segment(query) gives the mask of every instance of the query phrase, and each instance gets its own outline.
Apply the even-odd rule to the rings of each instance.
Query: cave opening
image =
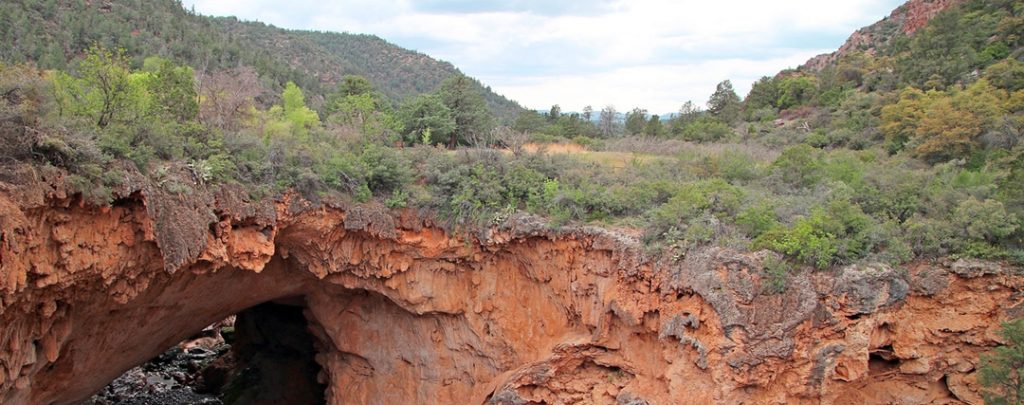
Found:
[[[869,352],[869,371],[873,374],[883,374],[897,371],[900,365],[900,359],[895,354],[892,345],[886,345],[881,347],[874,349]]]
[[[304,297],[294,297],[258,304],[207,327],[143,364],[130,369],[84,403],[89,405],[112,404],[178,404],[185,403],[208,404],[324,404],[326,386],[320,383],[321,366],[315,361],[317,343],[310,331],[310,322],[305,313]]]

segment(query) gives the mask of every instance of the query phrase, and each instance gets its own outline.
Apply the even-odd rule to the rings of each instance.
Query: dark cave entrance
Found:
[[[304,313],[304,298],[297,297],[263,303],[249,308],[210,326],[144,364],[129,370],[90,399],[85,404],[179,404],[186,403],[211,404],[324,404],[326,386],[317,381],[322,368],[316,362],[316,340],[309,331],[309,322]]]

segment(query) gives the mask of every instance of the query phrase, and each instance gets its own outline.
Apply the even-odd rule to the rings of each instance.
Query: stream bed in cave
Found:
[[[143,364],[132,368],[113,381],[83,404],[92,405],[127,404],[131,405],[232,404],[324,404],[324,386],[316,381],[320,368],[314,360],[316,352],[301,306],[272,303],[265,303],[243,311],[225,320],[205,328],[199,333]]]

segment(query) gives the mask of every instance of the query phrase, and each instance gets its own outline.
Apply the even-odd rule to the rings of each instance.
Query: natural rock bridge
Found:
[[[975,372],[979,353],[996,344],[998,322],[1018,312],[1022,278],[997,265],[977,262],[920,262],[903,269],[874,266],[795,274],[783,294],[763,294],[760,259],[765,256],[711,249],[676,260],[649,260],[631,238],[594,228],[551,229],[536,219],[521,217],[477,233],[454,236],[412,210],[394,212],[357,206],[337,208],[288,197],[277,202],[247,203],[228,192],[185,198],[143,187],[107,208],[87,207],[57,186],[26,187],[0,183],[0,402],[7,404],[66,404],[84,400],[126,370],[149,359],[211,323],[262,303],[275,302],[301,307],[312,336],[327,403],[780,403],[979,402]]]

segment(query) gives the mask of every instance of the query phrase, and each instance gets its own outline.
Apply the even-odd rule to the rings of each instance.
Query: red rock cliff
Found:
[[[784,294],[763,294],[760,260],[765,256],[710,249],[676,261],[646,259],[632,239],[592,227],[553,231],[534,218],[517,218],[478,234],[455,237],[411,211],[391,213],[360,207],[317,207],[292,199],[253,205],[226,195],[188,200],[144,188],[106,209],[82,206],[56,188],[0,185],[0,402],[7,404],[68,404],[86,398],[127,369],[146,360],[212,322],[262,302],[285,298],[302,298],[314,334],[328,403],[500,403],[698,404],[727,403],[979,403],[975,374],[979,353],[995,345],[998,322],[1020,313],[1021,278],[994,264],[969,262],[919,263],[897,270],[882,265],[795,274]]]
[[[819,55],[806,62],[800,69],[818,71],[830,65],[845,55],[855,52],[863,52],[874,55],[876,48],[887,43],[895,37],[902,35],[912,35],[919,29],[923,27],[940,12],[950,7],[963,3],[965,0],[909,0],[893,11],[889,16],[874,24],[855,31],[837,51],[832,53]]]

